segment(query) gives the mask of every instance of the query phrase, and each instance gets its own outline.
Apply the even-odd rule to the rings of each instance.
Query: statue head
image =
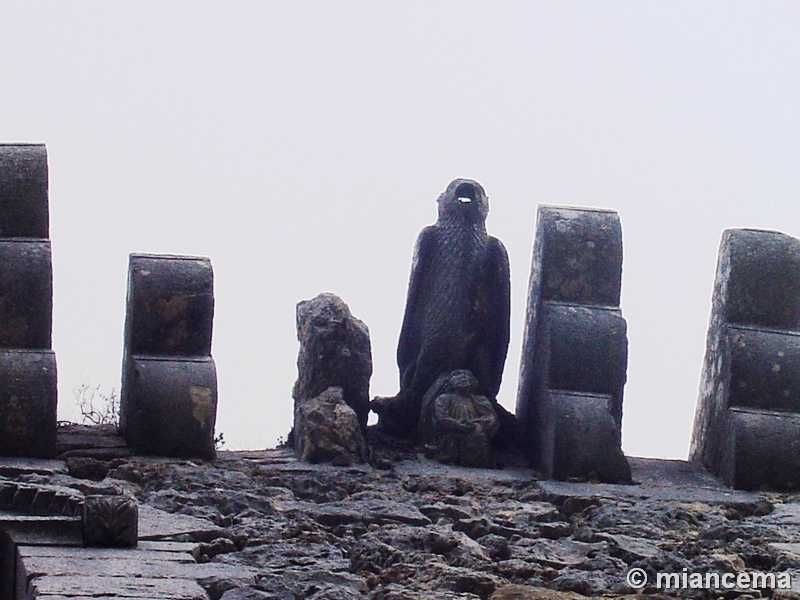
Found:
[[[458,392],[466,394],[474,392],[477,388],[477,381],[471,371],[462,369],[452,371],[449,378],[448,387],[450,392]]]
[[[489,209],[488,198],[482,186],[477,181],[460,178],[452,181],[437,200],[439,217],[452,218],[458,218],[471,223],[483,223],[487,217]]]

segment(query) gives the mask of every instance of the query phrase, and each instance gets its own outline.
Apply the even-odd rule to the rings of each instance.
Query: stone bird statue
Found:
[[[456,178],[438,198],[438,221],[422,230],[418,238],[412,265],[405,312],[397,350],[397,359],[400,375],[400,393],[395,397],[375,400],[373,408],[379,415],[381,428],[392,435],[416,437],[423,396],[440,375],[459,369],[469,370],[477,380],[477,393],[496,403],[509,342],[510,294],[509,258],[502,243],[487,233],[485,223],[489,208],[487,194],[477,181]]]

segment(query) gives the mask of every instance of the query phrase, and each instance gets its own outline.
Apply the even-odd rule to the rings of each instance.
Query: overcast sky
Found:
[[[59,368],[60,418],[78,418],[71,391],[80,382],[119,387],[128,255],[133,252],[209,255],[215,270],[216,312],[213,349],[219,376],[218,427],[230,448],[270,447],[291,428],[291,388],[296,375],[295,303],[327,290],[339,294],[371,330],[374,367],[372,395],[393,395],[397,390],[396,350],[415,236],[436,219],[436,196],[457,176],[477,179],[491,197],[488,229],[509,249],[512,277],[512,336],[500,402],[514,407],[536,207],[541,203],[612,208],[620,213],[624,238],[622,309],[628,322],[630,353],[623,422],[623,446],[627,454],[683,458],[687,453],[704,347],[718,244],[723,229],[749,225],[800,235],[800,8],[797,2],[349,2],[153,2],[5,2],[0,10],[0,139],[47,143],[49,153],[51,229],[54,269],[54,342]]]

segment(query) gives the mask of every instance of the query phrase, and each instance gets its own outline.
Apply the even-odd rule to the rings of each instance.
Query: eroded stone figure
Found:
[[[398,396],[373,402],[373,410],[379,414],[381,428],[393,435],[412,438],[417,432],[423,397],[440,375],[459,369],[470,370],[477,382],[477,393],[495,404],[508,348],[510,301],[509,264],[506,251],[501,241],[487,234],[485,222],[489,209],[487,196],[479,183],[466,179],[455,179],[438,198],[438,221],[425,228],[418,237],[411,272],[405,313],[397,351],[397,359],[400,375],[400,391]]]
[[[472,467],[493,468],[495,463],[491,442],[499,427],[498,419],[492,404],[488,398],[477,393],[478,384],[472,373],[466,370],[456,370],[451,373],[441,376],[428,392],[423,400],[420,437],[435,459],[440,462]]]
[[[297,334],[300,347],[298,358],[298,377],[292,394],[296,404],[315,398],[332,386],[341,387],[344,400],[355,412],[362,430],[366,428],[369,409],[369,385],[372,369],[371,346],[368,327],[353,315],[345,302],[334,293],[322,293],[312,299],[299,302],[296,311]]]

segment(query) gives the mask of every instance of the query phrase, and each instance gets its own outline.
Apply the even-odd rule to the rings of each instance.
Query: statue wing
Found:
[[[435,234],[435,226],[428,226],[422,230],[417,240],[413,257],[404,317],[397,349],[397,361],[399,369],[401,390],[406,389],[413,378],[417,360],[421,347],[421,328],[422,314],[425,309],[424,303],[421,298],[428,286],[427,280],[430,276],[430,270],[429,266],[434,246],[437,242]]]
[[[488,308],[488,320],[484,334],[484,338],[489,356],[489,389],[492,399],[496,399],[499,390],[508,349],[510,328],[510,270],[507,252],[501,241],[491,236],[487,249],[484,265],[485,280],[482,292],[487,295],[486,300]]]

